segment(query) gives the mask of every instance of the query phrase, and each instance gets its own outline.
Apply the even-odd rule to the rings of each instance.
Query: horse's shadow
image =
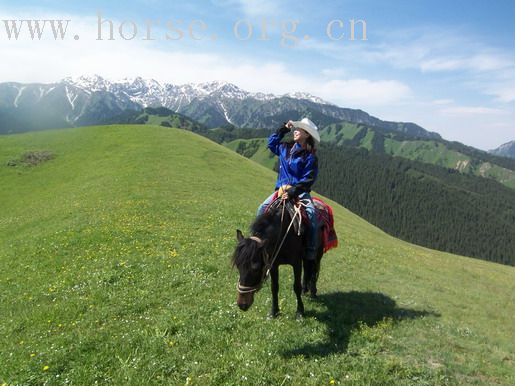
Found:
[[[387,318],[397,321],[418,318],[426,316],[441,316],[437,312],[421,310],[421,311],[398,307],[393,299],[381,293],[352,291],[347,293],[338,292],[319,295],[315,301],[320,303],[327,309],[321,312],[313,311],[307,311],[305,315],[308,318],[313,317],[327,325],[328,335],[326,341],[314,344],[306,344],[302,347],[282,353],[287,357],[302,355],[308,357],[325,356],[335,353],[347,352],[348,343],[352,331],[362,325],[372,327]]]

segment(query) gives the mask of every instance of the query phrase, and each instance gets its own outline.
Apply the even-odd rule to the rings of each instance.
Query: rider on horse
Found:
[[[318,163],[315,145],[320,142],[320,138],[317,126],[308,118],[304,118],[300,121],[288,121],[268,138],[268,147],[275,155],[279,156],[279,171],[274,193],[267,198],[260,206],[258,210],[258,215],[263,214],[275,197],[285,200],[290,199],[300,200],[305,208],[309,221],[308,237],[305,256],[306,260],[312,261],[316,260],[317,242],[317,218],[313,201],[310,194],[311,188],[315,181],[318,173]],[[293,128],[293,142],[281,142],[282,138]]]

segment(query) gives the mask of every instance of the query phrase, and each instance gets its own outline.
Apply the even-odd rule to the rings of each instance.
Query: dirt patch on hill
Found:
[[[25,153],[19,158],[8,161],[7,166],[15,167],[16,166],[30,166],[30,167],[39,165],[56,157],[51,151],[31,151]]]

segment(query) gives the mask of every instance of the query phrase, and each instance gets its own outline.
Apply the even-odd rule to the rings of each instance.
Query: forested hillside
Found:
[[[324,144],[320,150],[319,162],[320,172],[315,188],[319,192],[330,197],[387,232],[408,241],[429,247],[515,266],[515,192],[492,180],[462,174],[456,171],[396,157],[376,154],[367,150],[333,146]]]

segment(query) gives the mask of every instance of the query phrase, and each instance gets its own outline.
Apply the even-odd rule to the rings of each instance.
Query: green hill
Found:
[[[254,161],[272,170],[276,163],[277,157],[272,153],[268,150],[267,145],[268,142],[266,138],[259,138],[257,139],[238,139],[225,144],[225,146],[241,155]]]
[[[237,274],[228,263],[235,244],[235,228],[247,229],[258,205],[269,192],[275,180],[275,173],[190,132],[151,125],[94,127],[0,136],[0,308],[0,384],[297,384],[506,384],[515,383],[514,308],[515,268],[425,249],[394,239],[338,205],[333,206],[341,246],[323,257],[318,300],[306,300],[307,317],[301,322],[296,321],[290,268],[281,268],[280,317],[272,322],[264,319],[270,305],[269,287],[258,293],[254,307],[244,314],[235,307]]]
[[[509,187],[515,189],[515,161],[500,157],[454,142],[450,142],[440,139],[414,138],[402,133],[384,130],[380,128],[346,122],[339,122],[324,127],[320,132],[322,140],[331,144],[365,148],[377,153],[400,157],[415,161],[421,162],[456,170],[462,173],[496,180]]]

